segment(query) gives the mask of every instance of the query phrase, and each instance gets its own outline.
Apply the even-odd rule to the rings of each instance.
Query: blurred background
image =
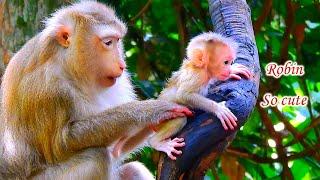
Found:
[[[252,19],[256,41],[259,52],[261,69],[260,96],[255,109],[245,125],[239,131],[236,138],[219,159],[212,163],[211,168],[207,171],[206,179],[280,179],[280,175],[285,171],[289,171],[295,179],[320,179],[320,54],[320,0],[248,0],[247,2],[251,9]],[[208,2],[196,0],[185,1],[177,0],[104,0],[100,1],[113,6],[121,18],[128,24],[128,33],[125,39],[125,52],[129,71],[132,75],[132,80],[141,99],[156,98],[163,87],[165,81],[173,71],[177,70],[185,54],[185,49],[190,38],[204,31],[214,30],[208,12]],[[0,67],[2,73],[13,54],[28,40],[43,28],[41,21],[47,16],[62,5],[71,4],[71,0],[0,0]],[[267,91],[279,97],[300,95],[309,97],[308,107],[300,107],[278,106],[264,109],[257,105]],[[271,61],[282,65],[286,60],[291,60],[305,66],[305,75],[301,77],[297,76],[283,76],[278,79],[265,76],[265,65]],[[159,154],[150,148],[144,148],[140,153],[132,154],[129,160],[139,160],[146,164],[149,169],[155,173]]]

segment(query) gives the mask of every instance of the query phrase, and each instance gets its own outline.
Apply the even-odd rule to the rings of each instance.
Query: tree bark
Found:
[[[203,177],[205,172],[209,167],[211,163],[226,147],[233,139],[237,130],[243,126],[254,107],[256,103],[259,89],[260,71],[259,59],[252,26],[250,10],[245,0],[209,0],[209,9],[215,32],[231,37],[239,43],[239,50],[235,62],[245,65],[251,69],[255,77],[251,80],[242,79],[238,81],[234,80],[229,80],[225,82],[218,82],[210,86],[208,98],[218,101],[226,101],[226,105],[238,117],[238,128],[234,130],[225,131],[217,117],[209,113],[201,111],[196,111],[194,118],[189,118],[187,124],[177,136],[185,138],[186,146],[182,148],[183,154],[175,161],[173,161],[163,154],[158,165],[158,179],[199,179]]]
[[[2,77],[5,67],[15,52],[20,49],[25,42],[34,36],[42,27],[42,23],[41,23],[48,14],[65,2],[68,2],[68,0],[59,0],[55,1],[47,0],[28,0],[20,1],[0,0],[0,64],[0,77]]]

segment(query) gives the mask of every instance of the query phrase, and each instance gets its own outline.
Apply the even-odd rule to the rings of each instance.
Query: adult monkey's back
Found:
[[[137,163],[128,164],[122,167],[118,167],[117,160],[112,158],[107,147],[123,136],[130,136],[150,124],[176,116],[184,115],[187,110],[176,105],[161,101],[152,100],[140,102],[135,101],[135,95],[128,76],[125,71],[125,64],[121,40],[126,32],[126,26],[116,16],[113,10],[99,3],[91,1],[85,1],[60,9],[48,19],[44,30],[26,43],[11,60],[5,72],[1,89],[2,111],[0,122],[0,179],[23,179],[28,178],[51,179],[106,179],[113,175],[117,178],[121,170],[126,170],[121,174],[128,177],[127,173],[138,178],[152,178],[146,168]],[[135,144],[130,144],[132,149],[140,142],[135,139]]]
[[[214,31],[234,39],[239,44],[239,48],[235,62],[246,66],[251,69],[254,74],[254,80],[241,79],[240,81],[234,81],[230,80],[226,82],[220,82],[210,88],[208,98],[218,101],[225,101],[228,108],[237,116],[239,129],[245,123],[249,115],[255,106],[258,95],[260,75],[260,70],[258,52],[256,47],[250,14],[250,9],[245,0],[208,0],[209,4],[209,10],[214,27]],[[186,179],[198,179],[204,175],[206,169],[210,167],[211,163],[233,138],[235,134],[236,130],[232,131],[225,131],[217,118],[210,113],[198,112],[194,117],[177,136],[185,139],[186,144],[182,151],[182,155],[175,161],[171,161],[164,155],[159,163],[158,174],[159,179],[178,179],[182,176]]]

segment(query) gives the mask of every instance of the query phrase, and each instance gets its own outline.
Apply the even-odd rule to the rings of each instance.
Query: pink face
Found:
[[[226,45],[221,43],[215,43],[212,47],[208,46],[208,51],[210,52],[209,57],[208,71],[210,76],[210,78],[214,78],[223,81],[228,79],[230,75],[231,71],[231,64],[234,58],[234,54],[230,48]]]
[[[109,87],[115,84],[116,80],[121,76],[126,66],[125,63],[120,54],[121,53],[118,47],[119,39],[118,37],[109,37],[101,39],[97,38],[96,41],[96,47],[95,51],[98,52],[96,57],[91,60],[94,61],[95,66],[93,66],[94,68],[94,73],[96,77],[97,82],[100,86],[104,88]]]

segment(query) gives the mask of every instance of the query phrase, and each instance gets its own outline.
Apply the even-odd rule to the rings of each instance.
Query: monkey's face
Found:
[[[92,71],[94,78],[99,86],[103,88],[111,87],[122,74],[126,67],[126,65],[124,60],[124,56],[122,40],[126,32],[126,26],[118,19],[115,16],[111,23],[107,20],[101,24],[97,24],[92,28],[93,34],[93,46],[92,52],[96,56],[89,61],[93,61],[92,67],[94,67],[94,71]]]
[[[93,9],[88,9],[80,7],[75,7],[75,10],[70,10],[71,12],[76,11],[80,11],[76,14],[62,11],[59,11],[54,15],[63,17],[57,18],[52,18],[49,22],[48,26],[52,23],[57,23],[58,25],[53,26],[58,28],[55,31],[57,42],[64,48],[61,48],[61,54],[66,54],[66,63],[67,67],[65,68],[73,79],[83,82],[82,84],[96,88],[106,88],[114,85],[116,81],[122,74],[125,68],[124,55],[122,45],[122,39],[126,33],[127,29],[125,24],[121,20],[117,18],[113,10],[103,6],[101,7],[92,3]],[[50,32],[50,28],[46,31]]]
[[[90,79],[94,81],[96,86],[100,88],[105,88],[110,87],[115,84],[117,80],[122,74],[126,67],[122,45],[122,39],[126,31],[120,22],[115,21],[115,23],[104,24],[104,23],[93,24],[93,26],[87,34],[88,38],[85,39],[86,44],[81,48],[85,51],[86,57],[85,64],[88,64],[86,68],[91,77]]]
[[[215,48],[210,48],[209,58],[208,71],[210,78],[215,78],[215,79],[223,81],[228,79],[230,75],[231,71],[231,64],[234,58],[233,56],[234,56],[231,49],[226,45],[222,44],[217,44],[213,47]]]
[[[96,80],[97,80],[98,85],[104,88],[112,86],[121,75],[126,67],[123,57],[122,53],[122,44],[120,38],[116,36],[110,36],[112,37],[97,38],[96,42],[97,48],[96,58],[92,59],[94,61],[95,67],[95,71],[93,72]]]

